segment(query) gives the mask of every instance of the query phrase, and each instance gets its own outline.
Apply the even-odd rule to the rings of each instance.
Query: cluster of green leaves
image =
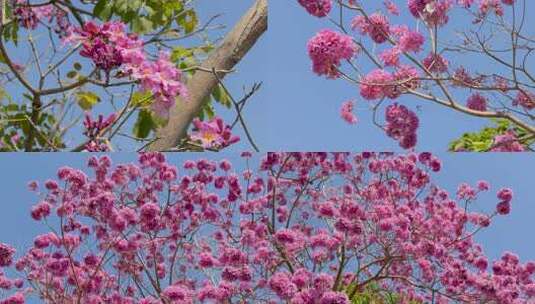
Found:
[[[402,302],[399,295],[393,292],[382,290],[378,284],[373,282],[368,284],[364,290],[356,293],[351,301],[352,304],[398,304]],[[356,285],[352,284],[346,288],[345,292],[350,296]],[[415,304],[419,304],[413,301],[408,303]]]
[[[486,127],[477,132],[466,133],[462,135],[462,137],[451,142],[449,146],[449,150],[455,152],[463,151],[472,152],[486,152],[493,148],[494,138],[497,136],[502,135],[509,131],[514,132],[521,142],[521,143],[527,147],[533,144],[535,140],[530,138],[530,134],[525,130],[512,124],[508,121],[503,119],[493,119],[494,126]]]
[[[13,9],[10,4],[10,1],[2,1],[2,7],[0,11],[4,13],[1,17],[0,15],[1,21],[3,25],[2,34],[4,40],[8,41],[12,41],[16,46],[18,43],[18,36],[19,26],[17,22],[13,22]]]
[[[50,150],[52,145],[54,149],[61,149],[65,148],[60,132],[56,128],[56,117],[46,112],[41,113],[35,125],[30,123],[31,109],[25,104],[20,105],[11,101],[7,98],[9,102],[0,102],[0,151],[4,152],[22,150],[25,143],[31,130],[36,134],[33,138],[32,147],[40,151],[45,150]],[[16,141],[12,140],[17,137]]]
[[[150,93],[146,92],[135,92],[132,98],[132,107],[139,109],[138,116],[133,128],[133,135],[140,139],[147,139],[151,134],[154,131],[160,126],[165,125],[166,121],[153,114],[150,109],[150,105],[152,102],[152,97]]]
[[[197,27],[198,22],[198,18],[195,12],[192,8],[188,8],[183,0],[99,0],[94,7],[93,14],[102,20],[108,20],[115,16],[119,17],[122,21],[130,25],[133,31],[141,34],[161,29],[165,30],[169,30],[174,23],[175,25],[186,34],[193,32]]]

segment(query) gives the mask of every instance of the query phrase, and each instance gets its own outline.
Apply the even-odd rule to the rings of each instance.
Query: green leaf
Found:
[[[225,90],[221,85],[218,85],[214,90],[212,93],[213,98],[219,103],[224,106],[230,109],[232,106],[232,101],[230,97]]]
[[[66,76],[71,79],[76,78],[76,77],[78,74],[78,72],[74,70],[70,71],[69,71]]]
[[[109,1],[105,0],[101,0],[94,6],[93,10],[93,14],[96,16],[100,16],[106,7],[106,6]]]
[[[203,106],[199,112],[197,116],[200,120],[205,120],[206,116],[205,111],[206,106],[211,104],[212,100],[212,97],[210,96],[206,96],[202,102]]]
[[[95,6],[93,12],[94,15],[105,21],[109,20],[111,17],[113,13],[113,1],[105,0],[100,0]]]
[[[139,113],[138,118],[134,126],[133,135],[139,138],[143,138],[144,139],[148,137],[152,131],[156,129],[157,125],[155,121],[153,119],[151,112],[147,110],[141,110]]]
[[[134,18],[132,21],[132,30],[137,33],[143,34],[151,31],[154,27],[153,22],[148,19],[145,17],[141,16],[141,17]]]
[[[205,103],[203,110],[205,114],[207,119],[212,119],[215,115],[215,110],[212,104],[213,103],[207,103],[206,105]]]
[[[457,151],[482,152],[486,152],[490,150],[494,142],[496,136],[505,134],[506,132],[513,131],[519,139],[525,138],[526,130],[512,125],[509,121],[502,119],[492,119],[495,125],[483,128],[483,129],[477,132],[467,133],[463,134],[460,138],[453,141],[449,144],[449,150],[454,152]],[[525,146],[533,145],[533,141],[526,141],[522,142]]]
[[[176,23],[184,29],[185,34],[189,34],[193,32],[196,28],[198,24],[198,18],[194,10],[189,10],[180,14],[176,19]]]
[[[148,91],[143,91],[145,92],[135,92],[132,96],[132,105],[135,107],[144,107],[149,106],[152,102],[152,93]]]
[[[93,92],[81,91],[80,91],[76,93],[76,94],[78,105],[84,110],[91,110],[99,101],[100,103],[100,97],[94,93]]]
[[[175,47],[172,51],[170,60],[174,62],[178,62],[178,61],[188,57],[192,57],[194,53],[192,49],[188,48],[180,47]]]
[[[18,34],[19,26],[17,22],[12,22],[6,25],[5,24],[4,32],[3,30],[4,37],[6,41],[13,41],[16,47],[18,44]]]

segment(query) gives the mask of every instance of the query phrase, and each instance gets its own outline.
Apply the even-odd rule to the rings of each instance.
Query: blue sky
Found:
[[[488,180],[492,187],[490,192],[481,196],[476,206],[477,210],[494,210],[496,203],[495,193],[501,186],[510,186],[514,191],[515,197],[513,203],[512,213],[508,216],[497,217],[489,229],[483,231],[478,237],[488,255],[494,258],[499,257],[503,251],[509,250],[518,253],[523,260],[535,260],[535,246],[531,234],[535,229],[535,189],[534,185],[535,173],[531,168],[535,168],[535,160],[529,155],[495,154],[474,155],[476,154],[450,154],[445,153],[437,155],[443,160],[443,172],[432,176],[437,184],[454,193],[459,183],[466,182],[473,184],[482,179]],[[57,169],[66,165],[84,169],[88,154],[63,153],[59,154],[5,154],[0,157],[0,191],[3,195],[0,201],[0,242],[12,243],[19,251],[31,245],[36,234],[45,232],[46,228],[30,219],[29,210],[37,199],[27,188],[27,183],[32,180],[43,181],[49,178],[55,178]],[[217,155],[185,154],[167,154],[168,160],[179,167],[185,159],[205,157],[218,160],[226,158],[232,161],[236,168],[244,168],[244,161],[235,153]],[[132,153],[117,153],[111,156],[115,164],[136,161],[136,155]]]

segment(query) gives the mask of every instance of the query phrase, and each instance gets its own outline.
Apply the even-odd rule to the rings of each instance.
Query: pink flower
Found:
[[[396,103],[387,107],[385,115],[387,124],[386,127],[386,132],[389,137],[399,141],[400,146],[406,149],[412,148],[416,145],[417,139],[416,131],[419,125],[419,120],[415,113],[404,106]]]
[[[14,294],[6,298],[7,299],[0,300],[0,304],[24,304],[25,302],[25,298],[23,293],[22,292],[18,292]]]
[[[323,294],[319,302],[321,304],[349,304],[351,303],[348,298],[346,294],[342,292],[338,292],[328,291]]]
[[[501,135],[497,135],[494,140],[491,150],[493,152],[523,152],[527,150],[519,141],[516,134],[511,130],[510,130],[505,132],[505,133]]]
[[[203,121],[197,118],[193,121],[194,129],[191,133],[190,136],[191,139],[200,143],[203,148],[210,149],[221,149],[229,146],[239,141],[241,139],[237,136],[233,135],[229,125],[224,125],[223,119],[216,117],[207,122]]]
[[[354,106],[354,102],[352,101],[347,101],[343,103],[341,108],[340,113],[341,118],[347,122],[349,124],[356,124],[357,122],[357,118],[354,114],[353,112]]]
[[[14,248],[6,244],[2,243],[0,243],[0,267],[10,267],[13,262],[13,256],[15,252]]]
[[[400,49],[398,48],[390,48],[392,49],[387,49],[382,52],[379,56],[379,57],[383,62],[386,66],[398,66],[400,62],[400,58],[399,57],[401,53]]]
[[[530,92],[525,93],[527,92],[520,91],[516,97],[513,102],[513,106],[520,106],[527,110],[530,110],[535,109],[535,94],[534,94]]]
[[[199,266],[200,266],[204,268],[209,268],[214,266],[216,261],[215,258],[213,258],[211,254],[206,252],[202,252],[199,257]]]
[[[467,101],[467,107],[470,109],[478,111],[483,111],[481,112],[487,111],[487,99],[479,93],[475,93],[470,96]]]
[[[309,41],[307,46],[309,55],[313,63],[313,71],[319,75],[325,75],[329,78],[335,78],[339,76],[339,73],[337,69],[341,64],[341,60],[350,60],[355,54],[357,50],[356,46],[350,36],[338,33],[327,29],[319,32]]]
[[[478,190],[480,191],[484,191],[489,190],[490,186],[488,182],[486,181],[479,181],[477,184]]]
[[[125,31],[126,29],[125,25],[119,22],[109,22],[99,25],[90,20],[82,26],[84,27],[74,29],[65,39],[66,42],[78,42],[82,44],[82,49],[79,54],[84,57],[91,58],[97,67],[109,73],[113,69],[120,67],[124,63],[128,62],[128,58],[127,53],[134,51],[139,53],[143,53],[143,43],[135,36],[128,36]]]
[[[126,25],[116,21],[107,22],[101,25],[89,21],[80,28],[76,28],[63,40],[68,43],[79,43],[83,45],[80,55],[91,59],[98,68],[106,72],[108,76],[112,70],[120,68],[121,74],[132,77],[139,82],[142,89],[151,93],[154,99],[152,108],[159,116],[166,117],[170,109],[175,105],[177,96],[187,99],[187,88],[182,82],[181,72],[170,60],[168,52],[161,52],[157,60],[153,62],[146,58],[143,42],[135,35],[126,33]]]
[[[298,291],[296,286],[291,281],[290,274],[283,272],[278,272],[273,275],[269,281],[269,286],[277,295],[283,299],[289,299]]]
[[[387,10],[390,14],[398,16],[400,14],[399,9],[396,5],[392,0],[385,0],[384,3],[385,6]]]
[[[497,194],[497,198],[501,200],[501,201],[505,201],[509,202],[511,201],[513,197],[513,193],[511,189],[509,188],[503,188],[499,190]]]
[[[510,202],[504,201],[498,203],[496,208],[498,213],[498,214],[505,215],[509,214],[511,209],[511,207]]]
[[[150,92],[154,95],[155,101],[152,105],[152,109],[160,116],[164,117],[168,115],[169,110],[175,105],[177,96],[184,98],[187,98],[187,88],[181,81],[181,73],[170,60],[168,52],[161,52],[158,58],[155,62],[146,62],[138,68],[132,68],[132,76],[140,80],[140,83],[143,90]]]
[[[488,13],[492,11],[498,16],[502,16],[504,12],[503,9],[502,5],[499,0],[481,0],[479,10],[480,8],[480,13],[482,17],[487,15]]]
[[[50,215],[51,206],[48,202],[44,201],[43,201],[32,208],[31,214],[33,219],[37,221],[42,219]]]
[[[389,36],[390,32],[390,25],[387,18],[385,16],[378,13],[374,13],[367,18],[363,16],[358,16],[353,19],[351,25],[354,30],[357,29],[362,33],[360,34],[369,35],[372,40],[377,43],[382,43],[386,42]]]
[[[407,65],[402,65],[397,68],[394,74],[394,78],[396,85],[392,90],[389,97],[391,98],[395,98],[408,90],[413,90],[417,89],[420,85],[419,75],[419,71],[414,67]]]
[[[466,8],[472,7],[471,6],[474,2],[476,0],[457,0],[457,3],[462,6]]]
[[[101,137],[103,132],[111,126],[115,122],[116,118],[115,112],[111,114],[105,119],[103,115],[99,115],[97,119],[95,120],[91,117],[90,113],[85,113],[84,125],[85,129],[84,134],[89,140],[85,147],[88,152],[102,152],[109,151],[109,147],[107,143],[103,141]]]
[[[447,23],[449,19],[448,12],[451,7],[453,0],[409,0],[408,3],[409,9],[411,13],[414,17],[423,19],[428,23],[432,25],[436,25],[441,26]]]
[[[429,71],[439,73],[443,73],[447,71],[448,69],[448,61],[439,54],[431,53],[423,60],[423,64]]]
[[[56,19],[55,25],[51,26],[52,29],[61,36],[65,35],[70,25],[69,20],[65,11],[50,4],[30,7],[28,0],[12,0],[15,4],[13,15],[15,17],[15,21],[22,27],[31,30],[35,30],[38,26],[40,22],[45,23],[51,23]]]
[[[375,69],[368,74],[364,77],[362,79],[360,83],[360,95],[364,98],[368,100],[383,99],[381,98],[387,97],[392,94],[393,90],[393,85],[394,79],[393,75],[385,70],[381,69]]]
[[[173,285],[166,287],[162,294],[173,303],[175,303],[188,304],[193,303],[193,295],[190,290],[180,285]]]
[[[424,36],[418,32],[405,29],[399,35],[398,47],[404,52],[420,52],[425,41]]]
[[[332,6],[332,0],[298,0],[299,4],[305,8],[309,14],[310,14],[317,17],[324,17],[328,15],[331,10]]]
[[[471,76],[469,72],[463,67],[459,67],[454,73],[454,76],[453,85],[462,87],[467,86],[477,86],[480,84],[480,80],[476,78]]]

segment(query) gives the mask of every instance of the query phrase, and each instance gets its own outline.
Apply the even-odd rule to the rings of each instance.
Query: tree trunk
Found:
[[[212,52],[206,60],[202,63],[201,68],[209,70],[232,70],[242,59],[267,29],[268,23],[268,4],[267,0],[257,0],[254,4],[240,20],[225,38],[222,44]],[[179,104],[171,110],[169,121],[167,125],[161,129],[157,131],[157,140],[148,147],[148,151],[163,151],[171,149],[177,146],[186,135],[189,127],[193,119],[197,116],[203,105],[203,101],[210,95],[218,83],[218,79],[211,73],[198,70],[188,82],[189,95],[188,100],[179,100]],[[226,75],[221,72],[218,76],[222,78]]]

